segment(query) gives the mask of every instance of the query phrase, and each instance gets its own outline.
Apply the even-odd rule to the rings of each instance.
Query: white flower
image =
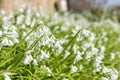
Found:
[[[86,59],[88,60],[92,57],[98,53],[98,49],[93,47],[92,46],[92,50],[88,52],[86,52]]]
[[[13,46],[14,45],[12,41],[9,39],[5,37],[6,38],[3,38],[1,43],[5,46]]]
[[[83,36],[84,34],[86,38],[87,37],[89,36],[91,32],[87,30],[83,30]]]
[[[88,40],[92,42],[95,38],[95,36],[92,32],[91,34],[88,38]]]
[[[26,21],[25,19],[25,24],[28,25],[32,24],[31,23],[31,16],[27,16]]]
[[[0,9],[0,13],[3,17],[6,13],[6,11],[2,9],[1,11]]]
[[[3,79],[6,80],[11,80],[10,75],[9,77],[10,73],[8,72],[4,72],[3,74],[5,78]]]
[[[119,78],[118,74],[119,74],[117,70],[114,68],[110,68],[104,67],[102,73],[107,74],[109,74],[108,78],[109,76],[110,80],[118,80],[118,76]]]
[[[115,53],[111,53],[110,61],[113,61],[111,60],[115,59]]]
[[[90,42],[92,42],[95,38],[95,34],[87,30],[83,30],[81,37],[81,41],[84,37],[87,37]]]
[[[10,75],[16,75],[16,73],[5,72],[1,74],[5,77],[4,80],[11,80]]]
[[[50,68],[45,65],[40,67],[41,69],[45,69],[47,72],[48,73],[47,76],[50,76],[52,72]]]
[[[52,72],[49,67],[48,67],[44,65],[44,68],[47,69],[48,73],[52,73]]]
[[[41,51],[41,56],[40,54],[39,58],[41,62],[43,59],[48,59],[50,56],[49,51],[47,54],[45,51]]]
[[[65,51],[65,54],[64,59],[68,57],[70,54],[70,52],[69,51]]]
[[[2,37],[3,32],[0,30],[0,37]]]
[[[109,78],[103,77],[102,76],[102,80],[109,80]]]
[[[63,47],[61,45],[59,46],[58,47],[56,51],[57,55],[61,53],[63,51]]]
[[[21,7],[18,9],[19,13],[23,13],[26,7],[26,6],[27,5],[23,4],[19,6]]]
[[[74,43],[73,50],[75,54],[79,48],[79,46],[75,44]]]
[[[105,49],[106,49],[105,46],[101,46],[100,49],[101,49],[101,53],[104,53]]]
[[[30,63],[33,59],[32,55],[27,55],[27,56],[24,61],[25,66],[26,65],[30,64]]]
[[[7,16],[11,19],[12,18],[14,18],[14,16],[12,12],[10,12],[11,13]]]
[[[102,73],[109,73],[110,72],[108,68],[106,67],[104,67]]]
[[[43,27],[39,29],[37,34],[40,35],[42,35],[49,34],[49,30],[50,29],[46,28],[46,26],[43,26]]]
[[[3,39],[2,37],[2,42],[3,46],[12,46],[15,44],[13,43],[18,43],[19,42],[18,38],[17,40],[18,34],[16,30],[18,29],[13,25],[12,24],[11,20],[6,16],[2,18],[3,22],[2,27],[3,28],[2,35],[4,35]]]
[[[88,43],[84,43],[82,46],[82,49],[85,51],[86,50],[90,47],[93,47],[95,45],[91,43],[86,42]]]
[[[8,75],[3,75],[5,76],[4,80],[11,80],[10,76]]]
[[[17,38],[13,38],[13,42],[15,43],[19,43],[19,40]]]
[[[39,17],[40,17],[40,13],[38,12],[36,12],[36,16]]]
[[[104,58],[104,54],[100,53],[99,56],[98,54],[95,60],[94,65],[95,67],[99,67],[102,62],[103,58]]]
[[[23,21],[25,17],[24,15],[19,15],[17,18],[16,23],[18,24],[22,24]]]
[[[36,59],[33,59],[33,62],[34,66],[37,66],[38,64]]]
[[[26,27],[25,24],[22,24],[21,27],[23,29],[27,28]]]
[[[4,23],[8,24],[5,22],[8,22],[8,18],[9,20],[8,16],[3,16],[2,19],[3,23]]]
[[[96,67],[96,69],[92,71],[95,72],[93,73],[100,72],[102,68],[103,67],[100,66]]]
[[[34,26],[36,22],[36,19],[33,19],[32,24],[31,22],[31,27],[35,27]]]
[[[31,50],[29,50],[24,53],[28,55],[29,54],[32,54],[30,53],[34,50],[33,49]]]
[[[80,65],[79,68],[79,70],[82,70],[83,69],[83,65]]]
[[[111,77],[110,75],[111,80],[118,80],[119,75],[117,74],[119,74],[117,70],[114,68],[110,69],[110,71]]]
[[[77,51],[77,54],[74,60],[74,64],[75,63],[78,61],[84,59],[82,57],[82,53],[79,51]]]
[[[56,41],[54,47],[56,50],[57,55],[63,51],[63,47],[61,45],[60,41]]]
[[[60,42],[58,41],[56,41],[54,47],[56,48],[60,46]]]
[[[1,74],[5,77],[4,80],[11,80],[10,75],[16,75],[16,73],[5,72]]]
[[[75,66],[71,66],[71,71],[69,72],[74,73],[79,69]]]
[[[66,31],[70,28],[64,26],[61,26],[61,31]]]

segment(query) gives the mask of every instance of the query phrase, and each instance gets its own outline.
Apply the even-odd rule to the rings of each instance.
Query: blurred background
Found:
[[[110,10],[114,10],[119,11],[120,9],[120,0],[0,0],[0,7],[1,11],[2,9],[6,11],[7,12],[15,11],[16,9],[22,5],[26,5],[31,7],[33,9],[37,7],[38,8],[39,8],[45,12],[51,13],[52,12],[57,11],[55,10],[59,11],[63,11],[62,12],[71,10],[72,11],[79,11],[79,12],[87,10],[95,11],[96,10],[101,10],[105,9]]]

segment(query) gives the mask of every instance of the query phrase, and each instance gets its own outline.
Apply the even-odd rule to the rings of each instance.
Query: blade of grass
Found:
[[[72,42],[77,36],[78,34],[82,32],[82,29],[80,29],[75,35],[68,43],[67,45],[64,49],[61,54],[63,54],[65,51],[69,46]],[[59,63],[56,67],[56,68],[63,64],[71,55],[70,53],[70,55],[65,58],[67,59],[65,59]],[[58,59],[60,56],[59,54]]]

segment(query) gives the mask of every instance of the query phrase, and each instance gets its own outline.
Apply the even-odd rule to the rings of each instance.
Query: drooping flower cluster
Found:
[[[15,25],[13,25],[14,20],[14,16],[13,13],[10,13],[8,16],[4,15],[2,16],[1,21],[2,23],[0,31],[0,40],[1,38],[0,43],[0,48],[2,48],[2,46],[12,46],[16,43],[20,43],[19,42],[18,38],[19,36],[17,32],[17,27],[16,29]]]

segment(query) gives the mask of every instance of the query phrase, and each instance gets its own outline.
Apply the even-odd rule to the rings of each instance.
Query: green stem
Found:
[[[69,46],[72,42],[77,36],[80,32],[82,32],[81,28],[75,35],[69,42],[62,52],[61,54],[63,54],[65,51]],[[58,67],[64,63],[71,55],[70,53],[70,55],[65,58],[67,59],[65,59],[59,63],[59,65],[55,67]],[[58,57],[60,57],[59,55]]]

